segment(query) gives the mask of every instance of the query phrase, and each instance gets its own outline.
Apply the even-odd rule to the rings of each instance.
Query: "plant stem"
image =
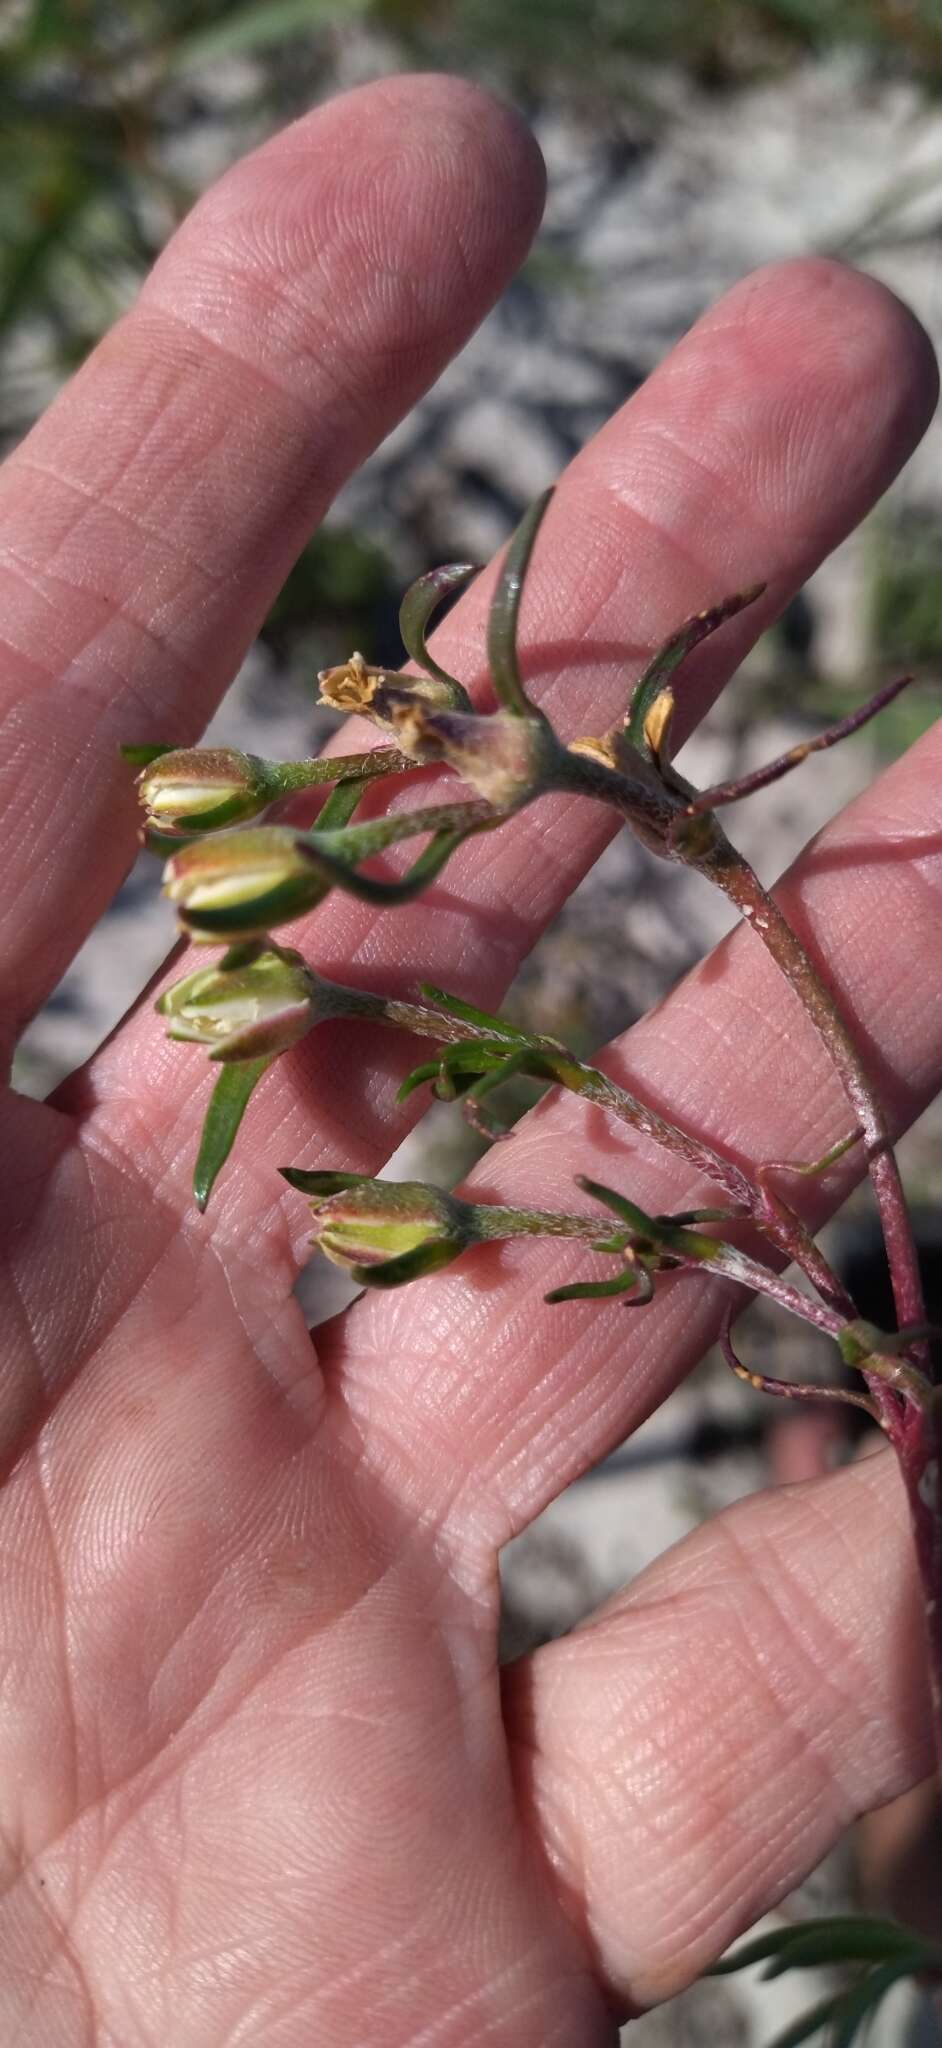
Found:
[[[287,794],[324,784],[332,784],[360,777],[380,778],[386,775],[404,773],[416,769],[416,763],[405,756],[396,747],[379,747],[358,754],[269,763],[273,782],[277,783],[279,794]]]
[[[787,1259],[805,1273],[830,1308],[847,1319],[856,1315],[855,1306],[799,1216],[760,1182],[759,1192],[740,1167],[662,1116],[601,1072],[549,1042],[524,1041],[516,1027],[508,1027],[504,1041],[510,1054],[534,1054],[534,1065],[560,1086],[603,1108],[619,1121],[682,1160],[689,1168],[719,1184],[741,1213],[742,1219],[755,1225]],[[344,988],[343,1014],[358,1016],[433,1039],[444,1045],[501,1038],[500,1019],[484,1026],[440,1009]]]
[[[705,861],[693,861],[734,903],[765,946],[801,1002],[838,1073],[862,1133],[869,1172],[881,1219],[898,1321],[901,1327],[926,1321],[918,1261],[898,1167],[882,1109],[833,993],[827,988],[781,909],[745,860],[718,829],[719,844]]]

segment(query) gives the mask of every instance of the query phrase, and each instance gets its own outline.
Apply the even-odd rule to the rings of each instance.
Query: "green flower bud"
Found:
[[[361,1180],[312,1203],[314,1222],[313,1241],[330,1261],[350,1271],[364,1285],[387,1288],[432,1272],[453,1261],[476,1237],[473,1207],[425,1184]],[[335,1175],[323,1178],[336,1187]]]
[[[393,728],[400,748],[406,755],[423,761],[444,758],[481,797],[502,811],[521,803],[546,782],[561,751],[550,726],[543,718],[521,717],[503,712],[485,716],[429,708],[418,699],[389,692]]]
[[[149,765],[138,779],[139,796],[146,813],[146,823],[159,831],[204,831],[250,819],[266,808],[279,792],[270,781],[266,764],[256,757],[225,748],[180,750],[166,753]]]
[[[241,940],[265,935],[272,927],[314,907],[328,891],[331,882],[305,855],[303,840],[291,828],[272,826],[222,833],[186,846],[171,856],[164,869],[164,891],[177,906],[180,918],[191,939],[199,943]]]
[[[200,1043],[208,1048],[211,1060],[226,1063],[280,1053],[303,1037],[322,1017],[336,1013],[330,984],[323,983],[305,967],[300,955],[290,950],[266,951],[241,966],[224,970],[217,967],[198,969],[164,992],[155,1008],[167,1021],[167,1035],[172,1039]]]

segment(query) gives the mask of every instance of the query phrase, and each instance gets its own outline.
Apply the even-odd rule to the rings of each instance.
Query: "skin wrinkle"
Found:
[[[181,1765],[180,1749],[184,1749],[184,1761],[193,1759],[244,1711],[254,1693],[266,1684],[277,1664],[294,1658],[307,1639],[310,1625],[306,1618],[298,1626],[297,1636],[281,1646],[273,1665],[270,1649],[260,1647],[255,1672],[248,1685],[240,1675],[238,1695],[220,1702],[213,1718],[213,1695],[227,1681],[227,1665],[221,1664],[207,1690],[201,1694],[169,1736],[161,1728],[154,1732],[154,1747],[127,1774],[108,1787],[108,1792],[78,1806],[68,1826],[44,1842],[32,1852],[46,1858],[103,1806],[120,1803],[124,1810],[113,1830],[102,1833],[100,1840],[101,1860],[111,1856],[126,1826],[137,1825],[145,1807],[160,1798]],[[207,1605],[219,1596],[219,1587],[215,1583],[202,1596],[187,1620],[187,1633],[192,1635]],[[182,1648],[183,1638],[179,1636],[165,1653],[150,1683],[152,1692],[164,1663]],[[144,1778],[149,1780],[139,1798],[129,1799]],[[163,1767],[155,1772],[152,1765],[159,1755]]]
[[[129,477],[131,466],[130,460],[113,478],[104,492],[85,486],[80,479],[68,477],[50,464],[20,452],[17,456],[17,467],[51,483],[57,491],[79,498],[83,509],[74,525],[56,537],[56,554],[61,553],[67,544],[75,539],[83,518],[111,511],[123,527],[129,527],[143,539],[167,555],[173,566],[181,566],[205,583],[208,596],[219,592],[228,580],[215,571],[202,559],[187,550],[181,539],[168,543],[166,528],[144,518],[138,509],[115,495],[115,486]],[[159,653],[170,652],[181,665],[187,660],[183,653],[173,648],[155,633],[156,646]],[[143,633],[150,630],[143,620],[135,620]],[[109,593],[95,591],[104,600],[108,599]],[[149,570],[153,572],[153,557],[149,556]]]
[[[60,2001],[66,1988],[61,1983],[53,1984],[52,1973],[58,1963],[65,1960],[70,1967],[69,1989],[83,2008],[87,2027],[84,2039],[89,2048],[94,2048],[99,2038],[92,1993],[74,1948],[66,1921],[55,1919],[52,1903],[46,1892],[33,1887],[33,1905],[49,1923],[55,1935],[55,1943],[35,1977],[35,1987],[33,1995],[19,2013],[18,2033],[24,2048],[29,2048],[30,2036],[26,2030],[32,2017],[37,2013],[43,1992],[50,1984]],[[75,2030],[75,2012],[70,2010],[68,2036],[59,2036],[64,2048],[81,2048]],[[22,1982],[30,1981],[20,1972]]]
[[[723,1577],[716,1583],[717,1544],[722,1539],[723,1548],[728,1554],[734,1547],[729,1545],[730,1522],[738,1529],[755,1521],[760,1501],[745,1503],[725,1514],[720,1525],[687,1539],[663,1560],[650,1567],[634,1589],[619,1597],[584,1629],[568,1640],[539,1651],[533,1661],[533,1698],[539,1702],[539,1726],[555,1732],[553,1750],[546,1753],[546,1769],[549,1774],[545,1787],[537,1790],[537,1800],[548,1802],[547,1826],[555,1833],[557,1802],[563,1800],[563,1810],[567,1810],[572,1797],[571,1787],[567,1792],[570,1770],[564,1732],[571,1721],[574,1730],[581,1724],[567,1712],[565,1701],[569,1693],[574,1711],[581,1696],[591,1697],[592,1687],[586,1692],[589,1675],[597,1659],[600,1640],[622,1637],[622,1653],[615,1663],[626,1678],[630,1672],[635,1683],[640,1684],[646,1653],[644,1638],[639,1651],[637,1640],[632,1653],[632,1623],[634,1615],[643,1616],[649,1634],[654,1630],[654,1640],[662,1640],[666,1632],[658,1629],[658,1602],[655,1589],[665,1582],[669,1585],[672,1579],[682,1586],[685,1553],[707,1550],[709,1558],[709,1575],[705,1590],[714,1602],[716,1590],[722,1590]],[[777,1570],[782,1561],[786,1566],[786,1584],[792,1575],[788,1569],[788,1558],[813,1559],[815,1555],[788,1520],[788,1499],[780,1496],[769,1501],[769,1510],[787,1535],[787,1553],[777,1562],[775,1540],[758,1554],[761,1564]],[[849,1518],[829,1517],[828,1504],[835,1498],[832,1482],[826,1481],[802,1490],[806,1512],[814,1514],[818,1509],[817,1495],[828,1527],[832,1528],[831,1543],[837,1537],[840,1550],[846,1553],[848,1564],[853,1562],[854,1548]],[[834,1753],[835,1774],[826,1755],[818,1760],[829,1770],[834,1788],[847,1815],[859,1810],[861,1785],[842,1785],[841,1754],[844,1745],[834,1742],[829,1715],[814,1716],[823,1738],[829,1733]],[[719,1609],[722,1624],[727,1629],[745,1613],[740,1593],[741,1572],[737,1571],[736,1560],[742,1559],[749,1567],[751,1585],[755,1585],[756,1553],[736,1535],[735,1558],[731,1570],[737,1585],[737,1598],[734,1606],[726,1596],[721,1599]],[[807,1838],[809,1825],[813,1827],[812,1846],[801,1851],[801,1861],[795,1860],[793,1873],[796,1878],[820,1848],[829,1830],[821,1827],[821,1814],[815,1803],[802,1799],[805,1811],[804,1824],[796,1808],[796,1839]],[[717,1885],[718,1866],[712,1839],[708,1855],[712,1882],[705,1888],[709,1901],[719,1893],[718,1906],[723,1919],[709,1948],[712,1954],[730,1937],[730,1902],[722,1896],[722,1886]],[[843,1476],[857,1492],[861,1487],[878,1501],[885,1490],[888,1473],[886,1459],[872,1460],[873,1471],[867,1473],[863,1467],[853,1468]],[[889,1582],[903,1563],[907,1538],[898,1493],[894,1497],[896,1511],[896,1556],[894,1565],[884,1550],[880,1558],[884,1578]],[[742,1836],[750,1834],[744,1820],[745,1811],[740,1800],[732,1849],[738,1840],[739,1846],[732,1860],[745,1870],[747,1859]],[[527,1711],[522,1738],[528,1745],[531,1757],[541,1757],[540,1736],[532,1726],[532,1708]],[[774,1830],[770,1828],[768,1814],[760,1812],[761,1830],[757,1843],[768,1842],[773,1862],[778,1844],[778,1819]],[[659,1996],[677,1987],[676,1976],[679,1960],[674,1956],[670,1982],[646,1987],[650,1966],[646,1967],[644,1996]],[[782,1638],[780,1628],[783,1618],[788,1624],[785,1642],[795,1633],[779,1600],[773,1602],[778,1650],[775,1661],[780,1662]],[[675,1632],[679,1640],[688,1641],[690,1630],[683,1620],[687,1598],[682,1592],[676,1597],[677,1625]],[[865,1731],[869,1723],[856,1716],[856,1691],[854,1682],[849,1679],[843,1697],[845,1709],[853,1714]],[[740,1636],[756,1675],[764,1676],[756,1660],[752,1638],[755,1630]],[[803,1773],[808,1736],[806,1729],[803,1737],[800,1722],[796,1726],[797,1751]],[[775,1692],[775,1714],[764,1724],[774,1726],[779,1741],[781,1729],[779,1694]],[[591,1770],[593,1783],[597,1782],[598,1773],[592,1762],[592,1752],[585,1753],[583,1744],[583,1755],[579,1768]],[[852,1753],[851,1760],[860,1769],[863,1762],[858,1741],[845,1745]],[[754,1786],[758,1798],[761,1791],[753,1765],[748,1765],[750,1774],[744,1781],[745,1787]],[[735,1924],[739,1926],[755,1915],[755,1894],[753,1890],[750,1913],[737,1913]],[[699,1771],[691,1763],[691,1774],[699,1781],[691,1785],[691,1799],[700,1799]],[[842,1629],[845,1665],[848,1653],[854,1654],[846,1629]],[[836,1612],[842,1611],[835,1589],[829,1593],[829,1605]],[[732,1808],[736,1805],[735,1780],[731,1779],[727,1797]],[[515,1743],[521,1738],[520,1723],[512,1717],[512,1730]],[[694,1956],[684,1978],[701,1966],[702,1958]],[[725,1671],[725,1663],[713,1657],[709,1669]],[[762,1585],[760,1589],[767,1614],[768,1586]],[[734,1770],[737,1762],[736,1750],[726,1752]],[[892,1611],[894,1604],[888,1583],[887,1611]],[[926,1749],[926,1723],[923,1718],[921,1746]],[[597,1874],[594,1884],[596,1890],[601,1882],[603,1897],[607,1888]],[[801,1602],[801,1577],[795,1581],[797,1597]],[[786,1881],[775,1881],[778,1892],[787,1889]],[[609,1875],[608,1892],[615,1887],[614,1873]],[[876,1639],[870,1653],[871,1661],[879,1646]],[[859,1517],[852,1524],[859,1540]],[[862,1768],[862,1782],[867,1783],[867,1768]],[[623,1826],[623,1838],[628,1838],[630,1831]],[[862,1691],[867,1692],[865,1671]],[[737,1684],[736,1697],[740,1698],[741,1686]],[[871,1779],[867,1796],[873,1796]],[[788,1489],[789,1498],[799,1490]],[[816,1697],[812,1686],[808,1698]],[[913,1727],[921,1725],[915,1717]],[[581,1682],[577,1676],[582,1665]],[[884,1796],[893,1788],[890,1783]],[[788,1708],[786,1697],[782,1703]],[[762,1774],[763,1785],[767,1774]]]
[[[287,422],[297,421],[299,452],[312,431],[312,423],[321,423],[320,438],[325,445],[329,439],[326,424],[332,407],[337,405],[358,413],[344,384],[333,365],[328,369],[322,348],[313,343],[301,345],[300,338],[294,338],[295,352],[317,370],[318,386],[322,383],[328,387],[322,397],[319,389],[316,415],[311,402],[280,379],[272,369],[230,343],[226,343],[194,320],[153,294],[149,294],[146,303],[149,308],[152,297],[166,328],[177,328],[195,342],[194,361],[201,377],[207,352],[238,372],[237,381],[277,399],[283,407]],[[321,474],[321,468],[312,451],[309,456],[308,483]],[[253,292],[262,296],[261,280],[253,279]],[[227,291],[239,278],[227,279]]]
[[[770,530],[772,522],[760,502],[755,478],[749,479],[747,464],[741,459],[738,467],[729,463],[728,452],[724,447],[724,464],[720,468],[700,450],[685,442],[667,417],[663,416],[650,418],[639,444],[638,455],[646,472],[652,460],[646,442],[667,450],[677,474],[676,490],[681,504],[709,504],[713,516],[736,537],[744,530],[755,537],[757,558],[761,559],[763,539],[768,538],[770,553],[774,552]],[[748,435],[742,435],[743,443],[748,441]],[[711,550],[715,537],[711,531]],[[715,573],[715,559],[710,562]]]
[[[181,671],[181,682],[197,683],[197,672],[184,657],[178,658],[170,642],[155,625],[137,616],[127,600],[101,595],[103,614],[100,620],[90,625],[87,637],[70,662],[72,668],[77,657],[91,657],[98,640],[104,640],[115,626],[124,625],[132,627],[155,654],[173,662]],[[127,713],[123,708],[116,715],[112,701],[113,678],[108,675],[101,693],[103,719],[109,724],[127,720]],[[129,676],[125,694],[130,703],[138,702],[142,717],[152,719],[152,704],[146,688],[138,689]],[[85,588],[48,568],[42,572],[42,581],[60,588],[85,595]],[[18,700],[12,698],[9,708],[11,713],[32,707],[32,688],[30,684]],[[46,668],[44,678],[48,684],[59,686],[69,678],[58,669]],[[38,577],[34,580],[25,572],[21,578],[36,597],[46,598]],[[93,753],[92,743],[86,741],[85,752]],[[16,564],[17,569],[24,570],[25,565]]]

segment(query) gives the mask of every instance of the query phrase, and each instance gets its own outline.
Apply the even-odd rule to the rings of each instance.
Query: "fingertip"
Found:
[[[914,449],[932,418],[939,396],[939,371],[933,344],[918,317],[886,284],[840,260],[810,254],[767,265],[749,274],[719,303],[718,324],[737,324],[744,352],[760,369],[775,360],[790,366],[793,389],[803,386],[822,417],[830,413],[831,427],[847,444],[856,439],[862,473],[866,470],[870,492],[883,486]]]
[[[409,121],[416,142],[426,147],[462,203],[475,200],[491,208],[503,228],[520,233],[528,243],[540,223],[546,195],[546,167],[537,139],[521,112],[501,96],[472,81],[445,73],[403,74],[357,90],[346,98],[356,100],[362,92],[365,106],[382,105],[393,122]]]
[[[281,288],[316,289],[318,276],[330,271],[334,316],[343,315],[343,279],[349,280],[348,310],[367,299],[370,311],[389,314],[388,353],[414,340],[424,348],[453,345],[484,313],[521,263],[539,223],[545,198],[545,171],[539,147],[521,114],[493,94],[465,80],[437,74],[405,74],[357,87],[313,109],[233,166],[198,202],[154,273],[163,289],[168,266],[183,274],[191,268],[195,241],[211,271],[229,273],[236,262],[244,279],[276,274]]]

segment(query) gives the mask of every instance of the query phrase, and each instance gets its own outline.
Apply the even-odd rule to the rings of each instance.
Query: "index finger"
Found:
[[[50,988],[118,885],[135,851],[136,803],[118,749],[124,739],[195,739],[225,688],[294,558],[339,487],[464,342],[520,261],[539,217],[543,189],[539,153],[522,121],[476,88],[441,77],[391,79],[347,95],[300,121],[231,170],[184,221],[128,315],[105,340],[0,473],[0,591],[5,649],[0,685],[0,869],[7,884],[0,912],[0,974],[14,1034]]]

